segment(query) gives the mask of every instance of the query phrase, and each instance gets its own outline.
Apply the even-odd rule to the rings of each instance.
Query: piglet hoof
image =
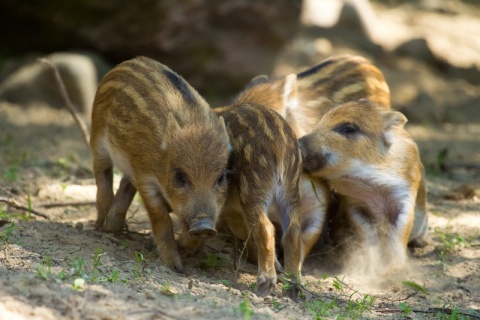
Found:
[[[276,276],[270,277],[265,276],[267,275],[260,275],[257,280],[256,287],[256,295],[260,297],[264,297],[268,295],[275,289],[276,283]]]
[[[104,231],[109,232],[116,232],[120,231],[125,228],[126,223],[125,223],[124,219],[107,219],[104,227]]]
[[[171,251],[165,250],[159,253],[165,265],[169,268],[181,274],[185,274],[185,269],[183,265],[181,257],[178,251],[179,250],[175,248],[171,248]]]
[[[411,249],[416,248],[423,248],[429,245],[430,243],[429,239],[426,237],[420,237],[422,238],[417,238],[412,240],[408,243],[408,247]]]
[[[284,288],[284,296],[288,297],[289,298],[293,301],[295,302],[299,302],[300,298],[300,294],[301,290],[299,286],[297,285],[289,284],[285,290]]]
[[[94,228],[98,231],[104,231],[104,229],[105,219],[97,219],[94,225]]]
[[[174,271],[178,274],[183,276],[187,276],[188,275],[185,268],[183,266],[180,268],[179,268],[175,266],[174,269]]]
[[[279,273],[283,273],[284,271],[282,266],[280,262],[276,259],[275,260],[275,267],[277,272]]]

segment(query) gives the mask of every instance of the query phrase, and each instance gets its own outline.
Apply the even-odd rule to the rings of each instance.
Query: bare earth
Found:
[[[149,236],[150,228],[146,213],[137,197],[128,214],[130,233],[117,236],[96,231],[93,227],[96,211],[93,203],[96,190],[92,176],[89,153],[70,115],[65,110],[57,110],[41,105],[27,107],[0,102],[0,198],[14,199],[20,204],[48,215],[49,220],[0,202],[0,319],[281,319],[365,318],[376,319],[480,319],[480,139],[480,123],[476,104],[464,109],[460,119],[475,120],[421,125],[408,123],[407,128],[419,145],[428,173],[428,193],[431,243],[427,247],[410,251],[409,267],[383,277],[355,272],[361,261],[346,268],[337,254],[337,248],[318,247],[305,263],[303,276],[305,302],[296,303],[282,297],[281,283],[272,297],[260,298],[253,294],[252,286],[256,279],[256,266],[242,260],[236,268],[233,263],[234,241],[230,235],[221,233],[211,241],[199,256],[186,260],[187,275],[178,274],[164,267],[154,251]],[[424,72],[421,77],[411,77],[418,64],[402,61],[405,72],[396,74],[394,68],[383,69],[392,88],[392,97],[428,79],[429,93],[448,94],[452,105],[459,101],[478,98],[478,94],[462,82],[445,80],[430,72]],[[16,218],[13,225],[7,222],[6,216],[13,213],[22,214],[29,219]],[[302,63],[282,67],[280,62],[279,70],[299,67]],[[60,203],[59,207],[44,207],[53,203]],[[376,37],[386,37],[386,29]],[[81,205],[64,205],[78,201]],[[327,310],[322,314],[321,305]]]

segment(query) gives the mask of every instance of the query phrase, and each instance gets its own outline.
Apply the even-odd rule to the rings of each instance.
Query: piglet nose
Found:
[[[205,218],[201,218],[203,219],[195,219],[195,221],[191,224],[189,232],[190,236],[203,239],[205,240],[214,237],[217,233],[217,232],[213,223],[211,219]]]
[[[190,230],[189,233],[192,237],[201,238],[206,240],[211,238],[215,236],[217,232],[215,229],[214,229],[208,228],[210,229],[204,229],[202,230],[198,229]]]

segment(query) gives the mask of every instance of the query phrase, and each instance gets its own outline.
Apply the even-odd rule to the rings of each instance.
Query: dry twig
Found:
[[[473,319],[480,319],[480,316],[457,311],[453,309],[449,308],[430,308],[426,310],[411,309],[410,311],[414,313],[436,314],[439,313],[450,315],[455,314],[463,316],[472,318]],[[404,310],[400,309],[372,309],[376,312],[379,313],[388,314],[401,313],[405,312]]]
[[[48,219],[50,218],[46,215],[29,207],[23,206],[19,204],[13,199],[8,198],[4,197],[0,197],[0,202],[6,203],[8,205],[16,209],[26,211],[35,215],[42,217],[46,219]]]
[[[41,204],[37,206],[40,207],[45,208],[47,209],[57,207],[63,207],[70,206],[74,207],[83,206],[92,206],[96,204],[96,202],[92,201],[86,201],[84,202],[69,202],[55,203]]]
[[[44,63],[48,65],[53,70],[57,84],[58,84],[60,91],[65,103],[68,110],[70,112],[76,123],[80,129],[83,138],[86,145],[89,149],[89,139],[90,141],[89,133],[87,127],[85,123],[78,114],[78,113],[73,104],[66,90],[65,85],[62,79],[57,67],[53,64],[51,60],[44,58],[40,58],[39,61]]]

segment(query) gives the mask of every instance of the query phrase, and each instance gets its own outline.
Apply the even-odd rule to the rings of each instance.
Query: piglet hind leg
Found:
[[[123,229],[125,225],[126,215],[128,210],[135,195],[137,191],[134,186],[126,176],[123,176],[112,203],[105,222],[105,231],[112,232],[119,231]]]
[[[275,228],[267,216],[265,205],[244,205],[247,224],[257,248],[258,266],[258,274],[256,286],[256,294],[259,296],[267,296],[276,288],[277,277],[275,267],[276,254],[275,253],[275,236],[274,238]]]
[[[94,153],[93,166],[95,180],[97,188],[96,198],[97,218],[95,225],[95,229],[102,229],[104,226],[105,220],[110,209],[111,208],[114,196],[113,191],[113,165],[110,159],[106,157],[95,156]]]
[[[283,231],[282,245],[284,252],[284,266],[285,270],[284,275],[284,294],[294,301],[298,301],[299,294],[301,286],[301,270],[303,257],[304,255],[302,241],[302,232],[300,222],[300,209],[298,205],[291,204],[282,217],[284,226]]]
[[[178,245],[174,237],[173,226],[172,220],[168,212],[165,201],[159,191],[154,197],[150,192],[139,187],[138,190],[141,196],[149,216],[152,228],[152,232],[156,243],[159,254],[165,265],[170,268],[175,269],[181,273],[185,273],[184,268],[180,254]]]

